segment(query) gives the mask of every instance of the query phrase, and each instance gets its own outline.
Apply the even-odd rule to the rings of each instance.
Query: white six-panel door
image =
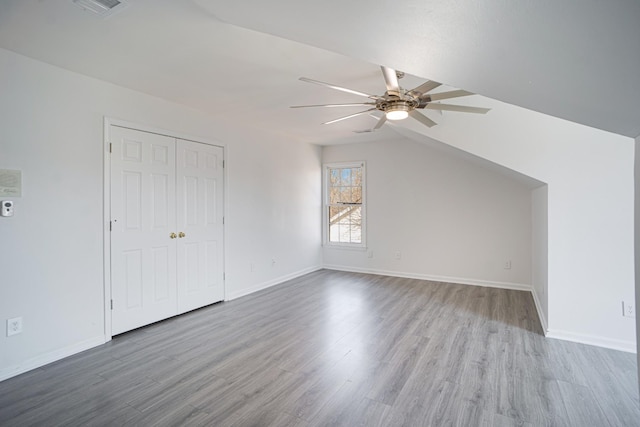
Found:
[[[224,299],[223,270],[222,222],[223,198],[222,148],[111,125],[110,134],[112,147],[111,165],[111,290],[113,303],[112,316],[112,334],[114,335]]]
[[[179,236],[177,265],[178,277],[178,312],[182,313],[224,299],[223,278],[223,228],[222,224],[223,212],[223,152],[222,148],[189,141],[178,140],[177,167],[177,180],[178,210],[177,215]]]

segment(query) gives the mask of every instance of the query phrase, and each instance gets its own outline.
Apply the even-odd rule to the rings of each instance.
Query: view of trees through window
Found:
[[[362,243],[362,167],[339,167],[328,169],[328,196],[329,242],[334,243]]]

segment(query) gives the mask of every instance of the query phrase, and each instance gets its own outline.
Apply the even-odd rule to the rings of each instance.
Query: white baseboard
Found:
[[[549,330],[547,319],[542,310],[542,306],[536,292],[530,285],[505,282],[497,282],[463,278],[420,274],[383,270],[358,268],[335,265],[325,265],[324,269],[350,272],[383,275],[387,276],[408,278],[460,284],[491,287],[515,290],[530,291],[533,297],[535,306],[540,320],[544,335],[550,338],[559,339],[634,353],[636,352],[636,344],[632,341],[615,340],[608,338],[574,333],[565,331],[553,330]]]
[[[543,334],[548,337],[548,325],[546,316],[542,309],[542,306],[537,293],[533,287],[531,291],[534,300],[534,304],[541,324],[543,330]]]
[[[89,339],[51,352],[43,354],[27,360],[17,365],[11,366],[0,370],[0,382],[10,378],[34,369],[39,368],[48,364],[103,344],[108,341],[104,336],[100,336]]]
[[[231,292],[226,295],[226,300],[228,301],[242,297],[259,291],[305,275],[322,269],[322,266],[314,266],[308,268],[279,277],[253,286],[236,292]]]
[[[227,300],[233,300],[319,270],[323,269],[372,274],[460,284],[491,287],[515,290],[531,291],[535,305],[546,337],[602,347],[636,354],[636,343],[632,341],[617,340],[604,337],[594,336],[558,330],[548,330],[547,321],[541,310],[541,305],[536,293],[530,285],[504,282],[496,282],[452,277],[400,272],[383,270],[354,268],[336,265],[324,265],[311,267],[291,273],[227,295]],[[17,365],[0,369],[0,382],[7,379],[67,357],[106,343],[109,339],[104,336],[99,336],[27,360]]]
[[[444,276],[431,275],[418,273],[411,273],[395,271],[361,268],[337,265],[324,265],[324,269],[360,273],[373,274],[386,276],[406,278],[458,284],[498,288],[505,289],[527,291],[531,291],[532,287],[528,284],[524,284],[505,282],[487,281],[483,280]]]
[[[599,336],[595,336],[559,330],[548,330],[546,336],[548,338],[558,339],[568,341],[601,347],[632,353],[636,353],[636,343],[633,341],[618,340]]]
[[[89,339],[36,357],[24,361],[17,365],[0,369],[0,382],[31,370],[39,368],[53,362],[103,344],[109,341],[111,337],[101,336]],[[312,267],[288,274],[241,291],[227,295],[227,300],[232,300],[287,281],[321,269],[321,265]]]
[[[428,275],[424,274],[372,269],[361,268],[336,265],[324,265],[324,269],[397,277],[470,285],[500,288],[504,289],[528,291],[532,294],[544,334],[548,338],[558,339],[622,351],[636,353],[636,343],[632,341],[617,340],[604,337],[581,334],[565,331],[548,329],[548,320],[542,311],[540,301],[533,287],[529,285],[523,284],[504,282],[496,282],[455,277]]]

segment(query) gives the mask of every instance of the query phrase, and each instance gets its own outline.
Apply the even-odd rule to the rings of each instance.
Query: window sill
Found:
[[[355,246],[347,245],[333,244],[325,243],[323,246],[326,248],[334,249],[338,250],[357,251],[367,251],[367,247],[365,246]]]

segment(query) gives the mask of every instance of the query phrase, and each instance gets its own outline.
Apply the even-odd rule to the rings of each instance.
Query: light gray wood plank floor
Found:
[[[323,270],[233,301],[217,304],[122,335],[108,343],[0,383],[0,426],[192,425],[247,426],[640,426],[640,413],[635,355],[543,337],[531,295],[525,292]]]

